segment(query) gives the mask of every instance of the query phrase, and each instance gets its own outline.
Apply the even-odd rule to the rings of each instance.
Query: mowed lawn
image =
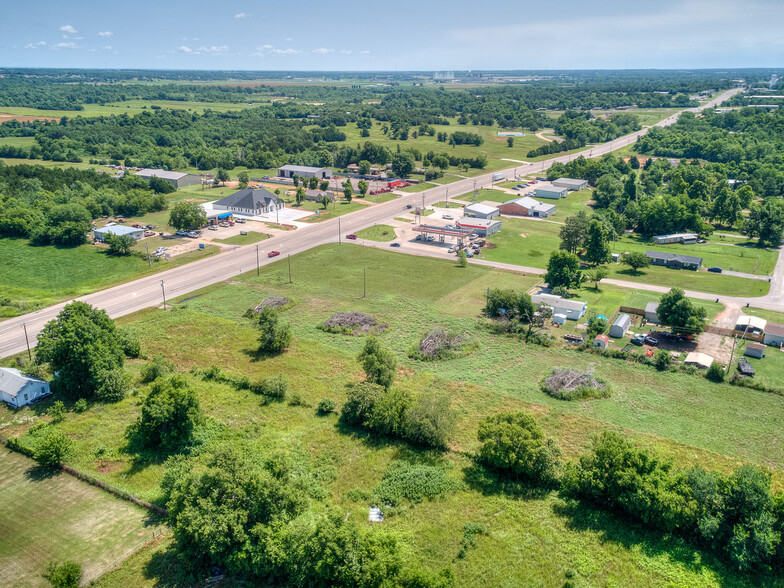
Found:
[[[83,565],[85,581],[95,579],[110,564],[140,542],[150,539],[157,523],[144,510],[64,473],[49,474],[39,469],[32,460],[2,447],[0,451],[0,566],[0,586],[9,587],[49,586],[48,582],[41,577],[50,562],[72,560]]]

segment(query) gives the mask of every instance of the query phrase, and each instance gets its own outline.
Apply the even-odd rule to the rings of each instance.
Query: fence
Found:
[[[736,337],[752,341],[760,342],[764,342],[764,335],[748,333],[742,330],[737,330],[707,325],[703,328],[705,332],[723,336]]]
[[[618,311],[622,313],[638,315],[643,316],[645,315],[645,310],[637,308],[624,306],[620,306]]]

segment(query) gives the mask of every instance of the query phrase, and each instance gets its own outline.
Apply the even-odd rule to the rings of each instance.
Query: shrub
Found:
[[[292,394],[288,404],[291,406],[301,406],[305,407],[309,406],[308,404],[301,394],[297,392],[297,393]]]
[[[555,398],[568,401],[577,399],[598,398],[604,398],[610,396],[611,390],[607,382],[594,376],[591,372],[584,372],[568,369],[556,369],[541,382],[542,391]]]
[[[450,407],[451,402],[449,397],[444,394],[420,394],[405,412],[402,426],[403,432],[403,437],[416,444],[441,450],[445,450],[454,433],[456,425],[456,415]]]
[[[664,350],[658,350],[654,355],[653,359],[653,363],[657,370],[662,371],[666,371],[670,366],[672,362],[671,357],[669,352]]]
[[[47,409],[46,414],[51,417],[53,423],[58,423],[64,420],[67,411],[63,402],[58,400],[56,401]]]
[[[78,413],[81,413],[87,410],[88,406],[86,400],[82,398],[75,402],[74,406],[73,407],[74,411]]]
[[[367,338],[364,346],[357,358],[366,374],[367,381],[388,388],[392,386],[396,373],[396,360],[391,352],[382,348],[379,342],[376,338],[371,336]]]
[[[468,259],[465,250],[461,250],[457,252],[459,253],[457,254],[458,266],[462,268],[463,268],[467,267],[468,263]]]
[[[258,315],[258,327],[260,331],[258,351],[262,353],[278,354],[283,352],[291,344],[293,337],[290,329],[288,325],[280,322],[278,312],[270,307],[264,307]]]
[[[560,296],[566,298],[568,298],[570,293],[568,289],[563,286],[557,286],[553,288],[552,287],[551,294],[552,294],[556,296]]]
[[[381,481],[373,491],[381,503],[396,505],[406,500],[413,503],[420,502],[426,499],[433,500],[444,497],[449,493],[462,488],[462,484],[451,476],[445,467],[411,463],[397,460],[389,465]]]
[[[343,406],[341,412],[341,418],[346,424],[356,426],[365,426],[365,421],[369,416],[376,402],[384,393],[384,388],[376,384],[369,382],[363,382],[350,387],[347,392],[347,400]]]
[[[42,466],[47,467],[55,467],[67,457],[72,450],[72,442],[60,430],[52,430],[37,442],[33,454],[34,459]]]
[[[81,582],[82,574],[82,568],[80,564],[72,561],[68,561],[59,564],[52,562],[48,565],[46,573],[42,574],[42,577],[49,581],[50,585],[54,588],[78,588]]]
[[[317,412],[322,415],[330,414],[335,410],[336,406],[335,402],[331,399],[327,398],[323,398],[319,403],[317,408]]]
[[[128,387],[128,378],[122,367],[104,372],[102,382],[95,392],[97,398],[102,401],[109,402],[115,402],[121,400],[125,397]]]
[[[553,440],[545,440],[544,432],[531,414],[523,412],[516,413],[504,413],[489,417],[480,424],[478,438],[482,444],[479,450],[478,459],[487,466],[515,477],[521,477],[538,484],[550,485],[558,479],[561,453]]]
[[[288,389],[288,380],[282,375],[266,378],[257,381],[250,384],[250,390],[255,393],[263,396],[267,402],[284,400]]]
[[[706,374],[706,378],[711,381],[716,383],[720,383],[724,381],[726,373],[724,369],[721,365],[714,361],[707,370]]]
[[[348,491],[346,495],[348,499],[352,500],[357,502],[370,500],[372,494],[360,488],[355,488],[349,491]]]
[[[140,372],[142,380],[145,383],[154,381],[173,372],[175,368],[174,363],[164,357],[163,354],[157,354],[153,359],[142,367]]]
[[[131,332],[123,329],[117,329],[117,334],[126,357],[131,358],[139,358],[141,354],[141,346],[139,338]]]

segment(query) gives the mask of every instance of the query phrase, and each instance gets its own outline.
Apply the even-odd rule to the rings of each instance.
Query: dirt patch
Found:
[[[57,117],[42,116],[26,115],[20,115],[4,113],[0,113],[0,124],[12,120],[16,120],[22,122],[45,121],[56,121],[60,119]]]
[[[100,473],[112,473],[120,470],[123,466],[123,462],[121,461],[99,460],[96,465],[96,471]]]
[[[523,238],[527,238],[527,234],[523,233],[520,233],[519,236]]]

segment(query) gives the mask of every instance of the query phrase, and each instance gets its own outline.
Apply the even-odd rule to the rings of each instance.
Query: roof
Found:
[[[690,352],[685,359],[685,363],[694,363],[703,366],[710,366],[713,362],[713,357],[701,352]]]
[[[534,187],[535,191],[539,190],[551,191],[562,192],[568,189],[564,187],[555,186],[548,182],[542,182]]]
[[[34,382],[47,384],[44,380],[23,375],[17,368],[0,368],[0,391],[14,398],[29,382]]]
[[[517,204],[522,207],[529,209],[534,209],[538,206],[542,206],[544,204],[539,201],[527,196],[521,197],[504,202],[503,205],[512,204],[512,203]],[[549,207],[555,205],[546,205]]]
[[[628,326],[631,322],[631,317],[627,314],[620,314],[614,321],[612,326],[616,326],[616,325],[624,327]]]
[[[317,172],[322,170],[326,168],[320,167],[301,166],[295,165],[284,165],[279,168],[279,170],[282,170],[296,172]]]
[[[154,177],[170,180],[178,180],[190,174],[180,172],[170,171],[159,169],[152,169],[146,168],[137,172],[135,175],[147,178]]]
[[[658,252],[649,250],[645,252],[647,257],[661,259],[668,261],[678,261],[683,263],[702,265],[702,258],[693,256],[679,254],[675,254],[667,252]]]
[[[777,336],[784,337],[784,325],[779,324],[775,323],[768,323],[766,327],[766,334],[771,335]]]
[[[117,224],[115,225],[107,225],[100,228],[94,229],[94,233],[99,233],[103,234],[106,233],[114,235],[128,235],[139,232],[143,232],[144,229],[136,228]]]
[[[213,207],[215,205],[255,210],[261,207],[271,201],[277,203],[282,202],[282,199],[265,189],[256,189],[246,188],[213,203]]]
[[[651,312],[652,312],[656,313],[658,308],[659,304],[658,302],[650,302],[646,304],[645,311],[646,313]]]
[[[498,211],[497,207],[490,206],[479,203],[473,203],[475,204],[466,205],[464,209],[466,211],[470,211],[485,214],[489,214]]]
[[[758,329],[764,331],[767,324],[767,320],[759,317],[754,316],[740,315],[736,321],[736,327],[744,327],[748,326],[749,328]]]
[[[331,191],[313,190],[306,190],[305,194],[309,197],[321,197],[326,196],[330,198],[334,198],[335,194]]]
[[[583,310],[586,307],[587,303],[583,301],[571,300],[565,299],[559,296],[548,294],[538,294],[532,296],[532,301],[537,305],[541,303],[545,304],[554,308],[558,308],[575,311]]]
[[[568,178],[563,177],[558,179],[554,181],[557,182],[572,185],[576,185],[574,186],[581,185],[588,182],[587,181],[587,180]]]
[[[760,343],[752,342],[748,342],[746,347],[748,348],[746,349],[751,349],[759,351],[764,351],[766,347],[766,346]]]
[[[462,218],[455,223],[460,227],[488,228],[502,221],[495,219]]]
[[[696,239],[700,236],[695,233],[677,233],[675,234],[669,234],[654,236],[653,239],[673,238],[692,239]]]
[[[605,343],[609,343],[609,339],[608,335],[604,334],[600,334],[595,337],[594,341],[598,341],[597,340],[601,341]]]

